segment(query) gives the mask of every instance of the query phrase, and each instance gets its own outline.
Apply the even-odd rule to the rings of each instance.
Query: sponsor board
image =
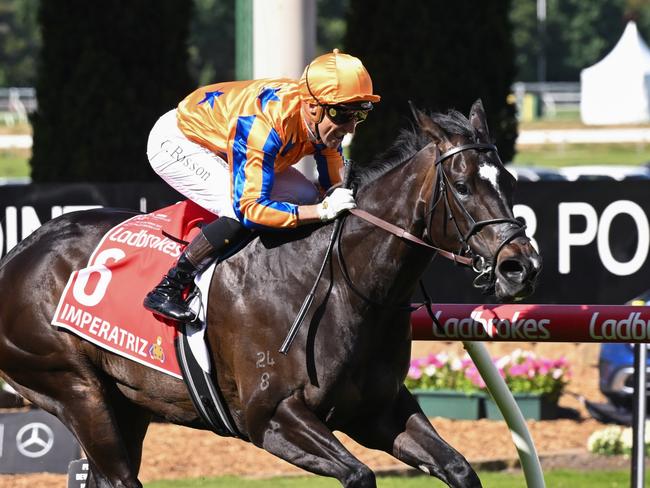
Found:
[[[24,412],[0,413],[0,473],[5,474],[47,472],[52,473],[66,473],[71,460],[77,459],[80,454],[80,448],[75,438],[57,418],[42,410],[33,410]]]
[[[538,248],[543,258],[543,267],[535,293],[530,298],[530,303],[624,303],[648,288],[647,277],[650,273],[650,194],[647,181],[561,181],[519,182],[515,197],[514,214],[526,221],[526,232]],[[8,185],[0,188],[0,256],[4,254],[43,223],[64,213],[99,206],[148,211],[161,208],[182,198],[163,183],[121,184],[59,184]],[[492,300],[471,287],[473,273],[438,258],[425,273],[424,282],[437,303],[483,303]],[[145,230],[138,235],[115,236],[138,246],[152,246],[171,255],[176,252],[172,244],[161,239],[152,239]]]
[[[421,340],[505,341],[514,342],[607,342],[642,343],[650,342],[650,306],[563,305],[488,305],[438,304],[432,307],[435,323],[426,311],[420,308],[411,315],[414,339]]]
[[[80,459],[70,462],[68,469],[68,481],[67,488],[85,488],[88,486],[89,466],[88,460],[84,458],[85,459]]]

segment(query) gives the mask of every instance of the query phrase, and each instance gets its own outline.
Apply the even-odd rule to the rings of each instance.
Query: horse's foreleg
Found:
[[[119,428],[124,445],[127,451],[130,463],[136,474],[139,472],[142,458],[142,451],[144,439],[152,416],[150,412],[132,403],[117,390],[111,395],[114,399],[113,406],[114,415]]]
[[[481,483],[477,475],[466,459],[440,436],[422,412],[417,402],[406,388],[402,387],[394,403],[379,415],[359,419],[354,421],[349,429],[345,430],[351,437],[367,447],[383,450],[404,462],[442,480],[453,488],[482,487]]]
[[[294,395],[280,402],[270,421],[251,430],[251,439],[255,444],[273,454],[295,465],[313,473],[338,479],[345,488],[377,488],[374,473],[350,453],[332,433],[330,429],[304,404],[303,400]]]
[[[88,481],[88,488],[143,488],[137,478],[137,466],[140,460],[139,448],[130,447],[125,444],[143,436],[146,430],[143,426],[142,418],[133,420],[130,429],[126,425],[128,415],[135,412],[125,407],[114,410],[106,385],[86,367],[82,368],[77,364],[59,364],[60,369],[53,371],[39,370],[35,372],[24,365],[23,372],[17,371],[12,374],[13,384],[21,394],[56,416],[73,432],[84,450],[89,461],[91,475]],[[122,432],[127,432],[126,438],[122,436]]]

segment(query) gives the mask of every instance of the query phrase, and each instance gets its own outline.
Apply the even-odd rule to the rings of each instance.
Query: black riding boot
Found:
[[[190,242],[175,264],[152,291],[148,293],[143,302],[145,308],[159,315],[178,321],[186,322],[195,319],[195,313],[189,308],[189,304],[183,298],[183,293],[193,282],[196,276],[209,267],[213,260],[225,254],[243,239],[249,233],[239,221],[226,217],[222,217],[202,228],[199,234]]]

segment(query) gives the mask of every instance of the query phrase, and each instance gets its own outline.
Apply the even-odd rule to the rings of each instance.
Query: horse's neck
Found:
[[[352,216],[346,225],[349,229],[348,250],[354,244],[356,257],[351,273],[353,280],[378,299],[399,300],[407,300],[432,256],[430,251],[410,244],[382,229],[373,226]],[[359,191],[357,202],[359,207],[390,223],[398,226],[419,237],[424,229],[423,214],[427,201],[423,194],[423,189],[430,185],[431,174],[427,174],[430,168],[425,161],[411,161],[400,166],[365,186]]]

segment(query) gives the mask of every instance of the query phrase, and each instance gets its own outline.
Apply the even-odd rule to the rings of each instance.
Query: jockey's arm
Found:
[[[318,211],[318,204],[314,205],[300,205],[298,208],[298,225],[313,223],[321,221]]]

